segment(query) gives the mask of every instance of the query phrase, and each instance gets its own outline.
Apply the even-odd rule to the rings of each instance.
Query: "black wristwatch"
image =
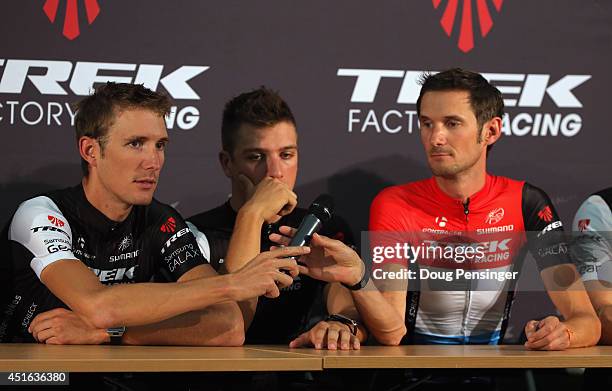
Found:
[[[329,314],[325,320],[326,321],[336,321],[344,324],[348,326],[351,333],[355,336],[357,335],[358,327],[358,323],[354,320],[346,316],[339,314]]]
[[[360,281],[355,284],[356,285],[348,285],[344,283],[342,283],[343,286],[350,290],[359,290],[365,288],[369,280],[369,274],[370,274],[366,263],[364,263],[364,273]]]
[[[126,326],[121,326],[123,327],[117,327],[107,328],[106,331],[110,338],[110,344],[113,345],[121,345],[122,342],[122,338],[126,330]]]

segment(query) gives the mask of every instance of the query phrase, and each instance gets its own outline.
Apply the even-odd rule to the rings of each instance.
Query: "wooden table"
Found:
[[[323,369],[376,368],[560,368],[583,367],[612,367],[612,346],[601,346],[554,352],[530,351],[521,346],[513,345],[492,346],[486,345],[456,345],[452,346],[434,345],[415,345],[411,346],[384,347],[378,346],[364,346],[358,351],[329,351],[310,349],[290,349],[285,347],[271,346],[251,347],[265,351],[284,353],[299,352],[318,356],[323,358]]]
[[[286,347],[265,345],[232,348],[210,347],[65,346],[30,344],[0,344],[0,372],[49,371],[78,372],[121,372],[262,371],[318,371],[326,369],[371,368],[527,368],[612,367],[612,347],[597,347],[554,352],[527,351],[521,346],[499,346],[465,345],[454,346],[424,345],[390,347],[366,346],[357,351],[330,351],[310,349],[290,349]]]
[[[231,371],[322,371],[322,359],[316,355],[309,355],[302,352],[279,352],[241,347],[232,348],[216,347],[108,346],[65,346],[33,344],[0,344],[0,372],[47,371],[78,372],[148,372]]]

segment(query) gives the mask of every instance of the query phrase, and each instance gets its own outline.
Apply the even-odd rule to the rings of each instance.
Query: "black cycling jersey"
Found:
[[[270,299],[263,296],[259,298],[254,318],[246,334],[246,343],[253,344],[286,344],[301,333],[307,330],[326,313],[325,306],[322,302],[323,292],[326,283],[306,276],[298,276],[292,285],[281,290],[281,294],[278,298]],[[199,232],[195,233],[203,253],[209,255],[210,263],[217,271],[223,265],[236,218],[236,213],[228,202],[218,207],[194,216],[188,219],[188,223],[192,223]],[[273,243],[268,240],[269,233],[277,232],[277,228],[282,225],[297,227],[308,211],[304,209],[295,208],[293,212],[274,224],[265,224],[262,228],[261,251],[267,251]],[[322,226],[321,234],[352,245],[353,239],[347,224],[341,218],[335,217]]]
[[[180,215],[172,208],[155,200],[148,206],[134,206],[126,219],[120,223],[110,220],[87,201],[82,185],[71,188],[55,191],[27,200],[21,204],[2,233],[0,244],[4,257],[0,262],[0,342],[35,342],[27,329],[32,319],[38,314],[51,309],[65,306],[40,280],[40,274],[45,267],[58,260],[80,260],[106,285],[151,281],[153,275],[161,269],[170,280],[175,280],[192,268],[207,262],[200,251],[193,235]]]

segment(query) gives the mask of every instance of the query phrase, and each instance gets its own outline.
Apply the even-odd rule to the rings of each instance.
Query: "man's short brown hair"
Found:
[[[231,155],[236,147],[238,131],[243,124],[249,124],[257,128],[267,127],[275,125],[281,122],[288,122],[296,126],[295,119],[287,103],[282,99],[278,93],[263,86],[255,90],[241,94],[231,99],[225,106],[222,122],[222,148]]]
[[[156,113],[163,117],[169,113],[172,103],[168,96],[151,90],[142,85],[136,84],[108,82],[97,87],[93,94],[78,102],[74,107],[78,110],[75,120],[76,138],[78,143],[80,138],[86,136],[98,140],[103,151],[107,138],[108,130],[112,124],[119,110],[132,109],[146,109]],[[85,160],[81,159],[82,172],[86,177],[89,173],[88,164]]]

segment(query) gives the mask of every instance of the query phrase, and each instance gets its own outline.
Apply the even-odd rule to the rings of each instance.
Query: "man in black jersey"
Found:
[[[212,345],[241,345],[244,339],[242,316],[235,302],[259,296],[277,297],[280,289],[291,284],[297,272],[297,264],[286,256],[306,254],[308,249],[282,249],[260,254],[242,268],[219,277],[201,253],[193,235],[181,217],[174,209],[155,200],[153,196],[164,160],[164,152],[168,139],[164,118],[171,104],[168,98],[138,85],[107,83],[79,103],[76,124],[77,143],[84,173],[82,183],[72,188],[52,192],[28,200],[21,204],[4,230],[0,244],[4,256],[0,264],[0,342],[42,342],[52,344],[95,344],[104,343]],[[157,284],[148,282],[160,269],[172,283]]]
[[[202,249],[209,257],[211,265],[219,271],[234,271],[249,263],[250,259],[261,250],[268,250],[272,244],[268,235],[282,225],[297,227],[306,213],[306,209],[294,208],[297,198],[292,190],[296,180],[298,165],[297,125],[289,107],[277,93],[263,88],[239,95],[227,103],[223,114],[221,163],[224,173],[231,180],[232,190],[230,199],[220,206],[189,218]],[[341,349],[357,348],[364,337],[363,330],[354,326],[351,321],[357,316],[349,292],[338,284],[327,285],[324,281],[316,280],[306,275],[299,275],[292,285],[282,290],[279,298],[273,300],[263,297],[239,303],[244,315],[246,330],[246,343],[291,343],[291,346],[312,345],[318,348]],[[346,223],[335,216],[331,221],[324,224],[322,232],[329,237],[351,244],[353,240]],[[318,323],[308,332],[313,319],[324,312],[325,302],[329,314],[336,315]],[[251,236],[244,235],[238,244],[236,238],[238,232],[250,232]]]

